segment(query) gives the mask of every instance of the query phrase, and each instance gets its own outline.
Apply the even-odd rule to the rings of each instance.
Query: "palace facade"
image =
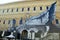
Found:
[[[11,20],[15,20],[15,26],[17,26],[21,24],[24,24],[26,20],[27,19],[33,16],[39,15],[40,13],[48,9],[51,5],[51,4],[55,2],[56,1],[24,1],[20,2],[17,2],[11,3],[0,5],[0,30],[6,30],[11,26],[10,23]],[[58,7],[60,6],[57,6],[57,9],[56,16],[59,15],[59,9],[58,11],[59,8]],[[57,19],[59,19],[58,16]],[[59,1],[58,4],[59,5]],[[21,21],[22,19],[22,23]]]

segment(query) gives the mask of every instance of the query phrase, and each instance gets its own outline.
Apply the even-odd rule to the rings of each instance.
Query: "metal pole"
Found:
[[[32,40],[32,31],[31,33],[31,40]]]

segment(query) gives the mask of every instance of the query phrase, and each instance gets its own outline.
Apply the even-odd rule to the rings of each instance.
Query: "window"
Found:
[[[46,8],[48,11],[48,6]]]
[[[23,20],[21,16],[21,18],[19,24],[23,24]]]
[[[56,24],[59,24],[59,22],[57,18],[56,20]]]
[[[40,10],[42,10],[42,7],[40,7]]]
[[[34,10],[35,12],[36,8],[35,6],[33,10]]]
[[[13,12],[13,9],[10,11]]]
[[[12,20],[14,25],[15,23],[16,25],[16,20],[15,19]]]
[[[26,9],[29,11],[30,11],[30,8]]]
[[[18,8],[17,7],[16,12],[18,12]]]
[[[22,8],[22,13],[24,10],[24,8]]]
[[[9,12],[9,9],[7,9],[7,12]]]
[[[8,24],[10,24],[10,20],[9,19]]]
[[[4,9],[3,12],[4,14]]]
[[[3,24],[5,24],[5,20],[4,19]]]

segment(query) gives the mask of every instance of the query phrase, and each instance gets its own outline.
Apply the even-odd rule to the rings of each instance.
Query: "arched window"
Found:
[[[16,20],[15,19],[12,20],[14,25],[15,23],[16,25]]]
[[[23,19],[21,17],[19,24],[23,24]]]

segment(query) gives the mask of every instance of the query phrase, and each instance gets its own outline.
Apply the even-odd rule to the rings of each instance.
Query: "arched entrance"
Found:
[[[23,38],[27,38],[28,32],[27,30],[23,30],[22,32],[22,36]]]

